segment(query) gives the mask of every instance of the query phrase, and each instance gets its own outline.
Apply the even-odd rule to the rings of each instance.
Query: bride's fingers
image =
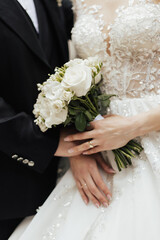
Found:
[[[92,139],[94,137],[95,131],[96,130],[91,130],[93,131],[87,131],[83,133],[79,133],[71,135],[68,136],[64,138],[64,141],[68,141],[66,142],[81,140]]]
[[[100,203],[96,197],[94,196],[90,190],[91,188],[91,185],[93,185],[92,188],[95,189],[96,187],[94,183],[92,184],[89,183],[88,179],[84,181],[83,179],[81,183],[83,190],[88,197],[91,202],[98,208],[99,208],[101,204]],[[90,189],[89,188],[90,185]]]
[[[95,146],[97,146],[97,141],[96,140],[93,140],[86,142],[75,147],[68,150],[68,152],[72,154],[75,153],[76,154],[81,153],[85,151],[90,149],[91,148]]]
[[[92,175],[92,177],[94,181],[103,194],[107,197],[107,205],[105,201],[102,202],[104,206],[107,206],[108,203],[109,206],[108,202],[109,201],[111,201],[112,197],[112,195],[110,191],[104,182],[99,172],[96,172],[98,173]]]
[[[100,152],[102,152],[103,151],[101,146],[96,146],[98,147],[95,147],[86,151],[83,152],[83,155],[89,155],[94,154]]]
[[[97,208],[102,204],[106,207],[108,207],[108,200],[101,191],[100,191],[95,182],[91,176],[89,176],[86,182],[86,185],[84,189],[85,192],[89,198]],[[109,191],[107,191],[107,194],[109,194]],[[101,183],[100,179],[99,177],[99,180]],[[97,174],[96,171],[95,173]]]
[[[84,191],[82,185],[79,181],[76,181],[76,184],[80,194],[83,200],[86,205],[88,204],[89,200]]]

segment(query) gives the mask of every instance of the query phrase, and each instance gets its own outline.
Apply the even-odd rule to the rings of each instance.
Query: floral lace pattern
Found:
[[[121,6],[116,10],[117,16],[112,24],[107,27],[104,21],[104,15],[102,5],[93,5],[89,6],[89,0],[77,0],[75,4],[75,8],[77,12],[77,18],[72,33],[72,38],[76,48],[79,57],[84,58],[97,55],[104,63],[103,71],[104,79],[102,90],[106,92],[117,94],[121,97],[141,97],[145,95],[152,95],[160,93],[160,4],[155,4],[151,1],[129,1],[128,6]],[[109,43],[105,40],[109,37]]]

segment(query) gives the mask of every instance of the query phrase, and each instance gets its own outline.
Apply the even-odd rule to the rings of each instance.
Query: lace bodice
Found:
[[[115,12],[115,15],[112,23],[108,23],[106,7],[110,0],[74,0],[74,8],[76,15],[75,25],[72,31],[72,38],[75,45],[78,57],[85,58],[92,56],[98,56],[103,62],[103,74],[104,78],[102,90],[108,93],[112,93],[116,94],[120,97],[141,97],[145,95],[151,95],[160,94],[160,4],[154,3],[154,0],[119,0],[120,6]]]

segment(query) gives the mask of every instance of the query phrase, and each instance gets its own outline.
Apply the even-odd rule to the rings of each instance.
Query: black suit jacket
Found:
[[[37,89],[37,83],[41,83],[47,79],[48,73],[52,73],[55,66],[51,66],[45,56],[33,26],[16,0],[1,0],[0,3],[0,219],[4,219],[24,217],[35,213],[36,208],[42,204],[52,190],[55,184],[57,167],[57,159],[52,157],[58,146],[59,136],[59,132],[58,127],[43,134],[34,123],[34,117],[32,114],[33,106],[36,100],[38,94]],[[56,0],[38,0],[43,2],[49,18],[53,27],[53,33],[58,43],[56,47],[58,52],[58,56],[52,56],[59,59],[59,66],[68,61],[68,49],[67,42],[73,22],[73,18],[70,4],[66,1],[63,7],[58,8]]]

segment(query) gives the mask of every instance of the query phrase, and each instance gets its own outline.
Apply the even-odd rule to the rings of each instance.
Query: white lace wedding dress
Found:
[[[88,207],[82,201],[74,182],[71,171],[69,170],[47,200],[20,239],[21,240],[129,240],[160,240],[160,132],[153,132],[141,138],[141,140],[144,150],[141,155],[133,160],[133,166],[120,172],[111,177],[102,172],[104,180],[111,189],[113,196],[110,206],[106,209],[102,207],[97,209],[91,203]],[[74,8],[76,15],[75,25],[72,31],[72,38],[76,48],[79,57],[84,58],[97,55],[104,63],[103,68],[104,81],[102,91],[109,93],[114,93],[118,96],[111,101],[110,109],[111,113],[127,116],[134,115],[157,107],[160,103],[160,4],[156,4],[152,1],[142,0],[119,0],[120,7],[116,11],[113,23],[107,26],[107,15],[104,5],[109,4],[109,0],[74,0]],[[109,160],[113,163],[112,155],[109,153]]]

